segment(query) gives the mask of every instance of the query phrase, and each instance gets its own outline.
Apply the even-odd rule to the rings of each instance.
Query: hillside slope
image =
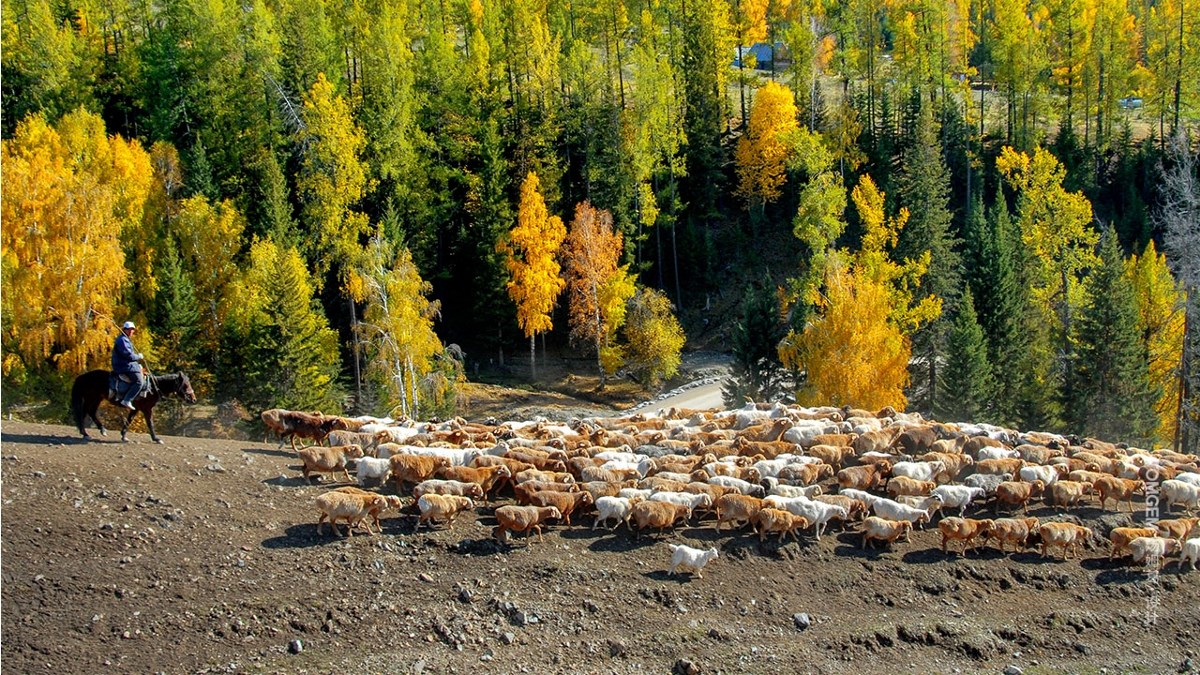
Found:
[[[8,422],[2,428],[3,524],[3,662],[12,672],[332,672],[668,672],[683,658],[707,672],[998,672],[1011,663],[1029,671],[1169,672],[1193,664],[1200,613],[1199,573],[1180,573],[1172,562],[1154,586],[1140,570],[1104,560],[1104,551],[1088,551],[1085,560],[1047,561],[1032,552],[1004,555],[991,549],[965,559],[940,553],[935,532],[924,531],[886,551],[861,551],[857,534],[838,533],[781,546],[747,534],[715,533],[710,521],[657,537],[589,530],[590,516],[572,528],[552,527],[545,538],[504,548],[490,540],[492,503],[449,527],[413,532],[414,518],[388,514],[382,535],[343,539],[315,533],[313,499],[327,487],[302,483],[293,453],[262,443],[173,437],[160,447],[135,434],[135,443],[79,442],[72,428]],[[666,576],[670,541],[720,548],[702,579]],[[1126,519],[1088,507],[1075,513],[1090,521]],[[793,616],[805,612],[812,624],[801,632]]]

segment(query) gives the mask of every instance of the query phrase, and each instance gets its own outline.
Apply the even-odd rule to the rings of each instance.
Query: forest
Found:
[[[601,379],[630,376],[649,387],[672,375],[689,340],[733,354],[729,404],[792,397],[800,403],[917,410],[944,420],[968,420],[1200,449],[1200,35],[1200,0],[575,0],[15,0],[2,4],[3,406],[49,401],[43,414],[62,416],[72,377],[106,363],[117,325],[128,318],[144,327],[137,340],[156,372],[188,371],[202,397],[264,407],[419,416],[453,413],[458,385],[482,371],[507,366],[535,384],[547,349],[575,352]]]

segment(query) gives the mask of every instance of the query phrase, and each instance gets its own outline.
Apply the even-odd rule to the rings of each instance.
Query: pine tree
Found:
[[[733,362],[730,375],[722,386],[722,398],[728,407],[740,406],[748,400],[763,402],[775,401],[787,388],[787,373],[779,357],[778,346],[787,333],[787,326],[783,320],[775,288],[768,277],[761,282],[747,287],[742,299],[740,315],[732,330],[732,346]]]
[[[919,112],[914,145],[906,152],[898,184],[900,203],[909,207],[911,215],[900,235],[895,252],[896,257],[903,260],[915,260],[929,252],[929,269],[921,281],[917,297],[938,297],[953,307],[961,285],[960,260],[951,228],[950,195],[950,177],[943,159],[931,105],[922,105]],[[917,409],[931,411],[940,407],[937,368],[950,327],[950,320],[945,314],[913,335],[914,362],[913,379],[914,391],[923,393],[912,401]]]
[[[151,327],[161,340],[157,356],[160,367],[169,370],[185,370],[194,372],[198,347],[195,337],[199,327],[199,306],[191,277],[185,271],[173,238],[168,237],[157,274],[159,285],[155,300],[155,310],[151,316]]]
[[[1141,341],[1138,309],[1132,286],[1125,274],[1124,263],[1115,231],[1110,227],[1105,232],[1100,247],[1100,264],[1086,280],[1087,298],[1080,314],[1076,339],[1078,345],[1067,403],[1067,410],[1071,424],[1076,432],[1106,439],[1143,443],[1153,438],[1157,424],[1155,406],[1159,392],[1151,385],[1147,355]]]
[[[966,288],[960,300],[959,310],[949,334],[946,348],[945,367],[940,371],[942,395],[935,410],[937,418],[949,421],[987,421],[992,411],[994,383],[991,364],[988,359],[987,344],[982,328],[978,322],[971,290]]]

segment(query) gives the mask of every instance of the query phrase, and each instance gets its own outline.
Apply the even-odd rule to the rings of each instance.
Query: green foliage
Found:
[[[948,337],[945,367],[940,371],[941,383],[941,392],[935,412],[937,419],[952,421],[986,421],[995,417],[992,409],[994,385],[991,365],[988,359],[987,343],[982,328],[978,322],[970,289],[965,289],[959,303],[959,310]]]
[[[1103,438],[1122,438],[1132,443],[1147,444],[1154,438],[1157,426],[1155,407],[1160,391],[1150,381],[1148,354],[1141,340],[1140,317],[1133,288],[1125,272],[1123,257],[1114,229],[1108,228],[1100,244],[1100,262],[1086,281],[1086,301],[1081,312],[1075,337],[1077,345],[1067,401],[1067,410],[1072,426],[1077,433]]]
[[[674,314],[672,304],[666,295],[657,290],[642,288],[630,299],[623,332],[627,345],[626,364],[642,381],[652,386],[675,375],[681,362],[680,354],[686,338],[684,331]]]
[[[722,384],[722,397],[727,407],[739,407],[747,401],[774,402],[788,389],[788,374],[779,357],[778,346],[787,333],[787,326],[783,319],[777,290],[768,277],[761,282],[747,287],[742,299],[739,318],[733,327],[731,344],[733,360],[730,377]]]

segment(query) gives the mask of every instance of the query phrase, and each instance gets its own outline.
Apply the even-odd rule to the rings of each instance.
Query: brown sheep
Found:
[[[1152,537],[1157,536],[1158,532],[1154,527],[1117,527],[1110,531],[1109,538],[1112,545],[1109,558],[1111,560],[1115,558],[1120,554],[1124,553],[1130,542],[1139,537]]]
[[[860,548],[866,548],[868,542],[874,540],[883,541],[890,544],[901,537],[907,538],[911,532],[913,525],[911,521],[894,521],[875,516],[864,519]]]
[[[514,487],[514,493],[517,503],[525,505],[530,504],[532,495],[538,492],[545,491],[576,492],[580,490],[578,483],[554,483],[539,481],[529,481],[515,486]]]
[[[1188,538],[1190,533],[1195,532],[1200,524],[1200,518],[1196,517],[1187,517],[1189,518],[1167,519],[1160,520],[1155,523],[1155,526],[1162,535],[1182,541]]]
[[[1069,558],[1074,550],[1083,545],[1093,536],[1093,531],[1089,528],[1070,523],[1055,522],[1041,524],[1038,530],[1042,539],[1041,553],[1042,557],[1047,557],[1049,548],[1054,547],[1062,548],[1063,553],[1063,560]]]
[[[1001,553],[1006,552],[1007,543],[1014,543],[1014,551],[1019,551],[1027,547],[1031,536],[1039,531],[1039,519],[1035,517],[1027,517],[1025,518],[1000,518],[993,521],[985,540],[985,544],[992,539],[999,541]]]
[[[1065,480],[1059,480],[1048,487],[1045,500],[1048,505],[1056,506],[1061,509],[1075,506],[1084,499],[1084,496],[1092,491],[1092,483]]]
[[[890,464],[886,460],[876,464],[845,468],[837,473],[837,481],[840,489],[852,488],[862,490],[870,490],[878,486],[890,472],[891,468]]]
[[[759,512],[763,507],[763,499],[737,494],[727,494],[719,497],[714,503],[717,518],[716,529],[720,532],[722,524],[728,522],[740,526],[757,522]]]
[[[1144,488],[1142,481],[1105,476],[1094,483],[1093,487],[1100,501],[1101,509],[1104,509],[1108,499],[1114,499],[1115,507],[1119,510],[1120,501],[1125,500],[1129,505],[1130,513],[1133,512],[1132,500],[1134,493]]]
[[[342,536],[337,526],[338,521],[346,522],[348,535],[353,537],[353,526],[358,523],[365,527],[370,535],[374,533],[368,521],[374,511],[379,511],[387,507],[388,502],[382,495],[349,493],[334,490],[320,495],[315,500],[320,513],[317,528],[318,535],[322,533],[324,521],[328,520],[337,536]]]
[[[824,478],[833,476],[833,467],[826,463],[817,464],[789,464],[778,471],[778,478],[782,481],[791,481],[797,484],[805,486],[815,484]]]
[[[540,541],[544,540],[542,534],[542,523],[551,518],[559,519],[563,516],[556,507],[522,506],[506,505],[497,508],[494,513],[498,524],[493,531],[493,536],[501,543],[507,543],[507,532],[524,532],[527,538],[530,530],[536,530]]]
[[[363,457],[362,447],[355,445],[326,448],[314,446],[299,449],[298,454],[303,463],[302,472],[306,481],[310,479],[312,473],[328,473],[332,474],[340,471],[344,473],[347,481],[351,480],[346,465],[346,459],[351,458],[359,458]]]
[[[486,498],[498,484],[501,479],[511,477],[511,473],[507,466],[499,466],[477,468],[458,466],[451,466],[442,468],[435,473],[440,478],[472,483],[479,485],[484,496]]]
[[[594,501],[591,494],[587,491],[568,493],[549,490],[535,493],[530,496],[530,505],[543,507],[550,506],[557,507],[566,526],[571,526],[571,514],[581,507],[593,505]]]
[[[948,553],[948,543],[952,540],[963,540],[963,556],[967,555],[971,549],[976,548],[986,542],[993,523],[991,519],[979,520],[952,516],[944,518],[937,524],[942,536],[941,546],[943,553]],[[972,542],[981,536],[984,538],[982,542],[972,545]]]
[[[408,455],[410,454],[396,454],[389,457],[392,478],[395,483],[397,492],[401,491],[402,486],[406,483],[417,484],[434,476],[438,469],[450,466],[449,460],[443,457]]]
[[[1016,508],[1020,507],[1023,512],[1028,511],[1028,502],[1032,499],[1040,496],[1044,489],[1044,482],[1037,480],[1030,483],[1019,481],[1004,481],[997,486],[993,508],[994,512],[998,512],[1000,505]]]
[[[380,515],[384,508],[390,508],[398,511],[402,508],[403,504],[400,497],[396,496],[385,496],[385,507],[373,508],[369,514],[374,525],[382,531]],[[352,494],[369,495],[377,494],[354,486],[345,486],[334,489],[336,491]]]
[[[631,516],[637,522],[638,530],[635,539],[640,537],[640,531],[647,528],[654,528],[661,532],[664,528],[674,527],[675,523],[682,518],[686,518],[689,510],[687,506],[668,502],[652,501],[643,501],[634,505]]]
[[[770,508],[762,508],[758,514],[758,525],[761,543],[768,533],[778,533],[781,543],[786,534],[791,534],[794,540],[800,540],[796,532],[808,528],[809,522],[803,517],[797,516],[788,511]]]
[[[420,515],[415,529],[424,524],[430,524],[435,521],[440,521],[448,518],[451,525],[460,513],[473,508],[475,503],[469,498],[456,495],[424,494],[417,501],[417,505]]]
[[[1018,458],[1005,458],[1001,459],[988,459],[978,461],[975,465],[975,472],[988,475],[996,475],[1011,474],[1015,476],[1019,474],[1020,469],[1025,465],[1024,461]]]
[[[849,446],[817,445],[809,448],[805,454],[819,459],[826,464],[830,465],[835,471],[840,469],[847,458],[854,457],[855,453],[853,448]]]
[[[889,480],[887,487],[887,491],[893,498],[904,495],[913,496],[928,496],[938,485],[932,481],[922,481],[903,476],[899,476]]]

